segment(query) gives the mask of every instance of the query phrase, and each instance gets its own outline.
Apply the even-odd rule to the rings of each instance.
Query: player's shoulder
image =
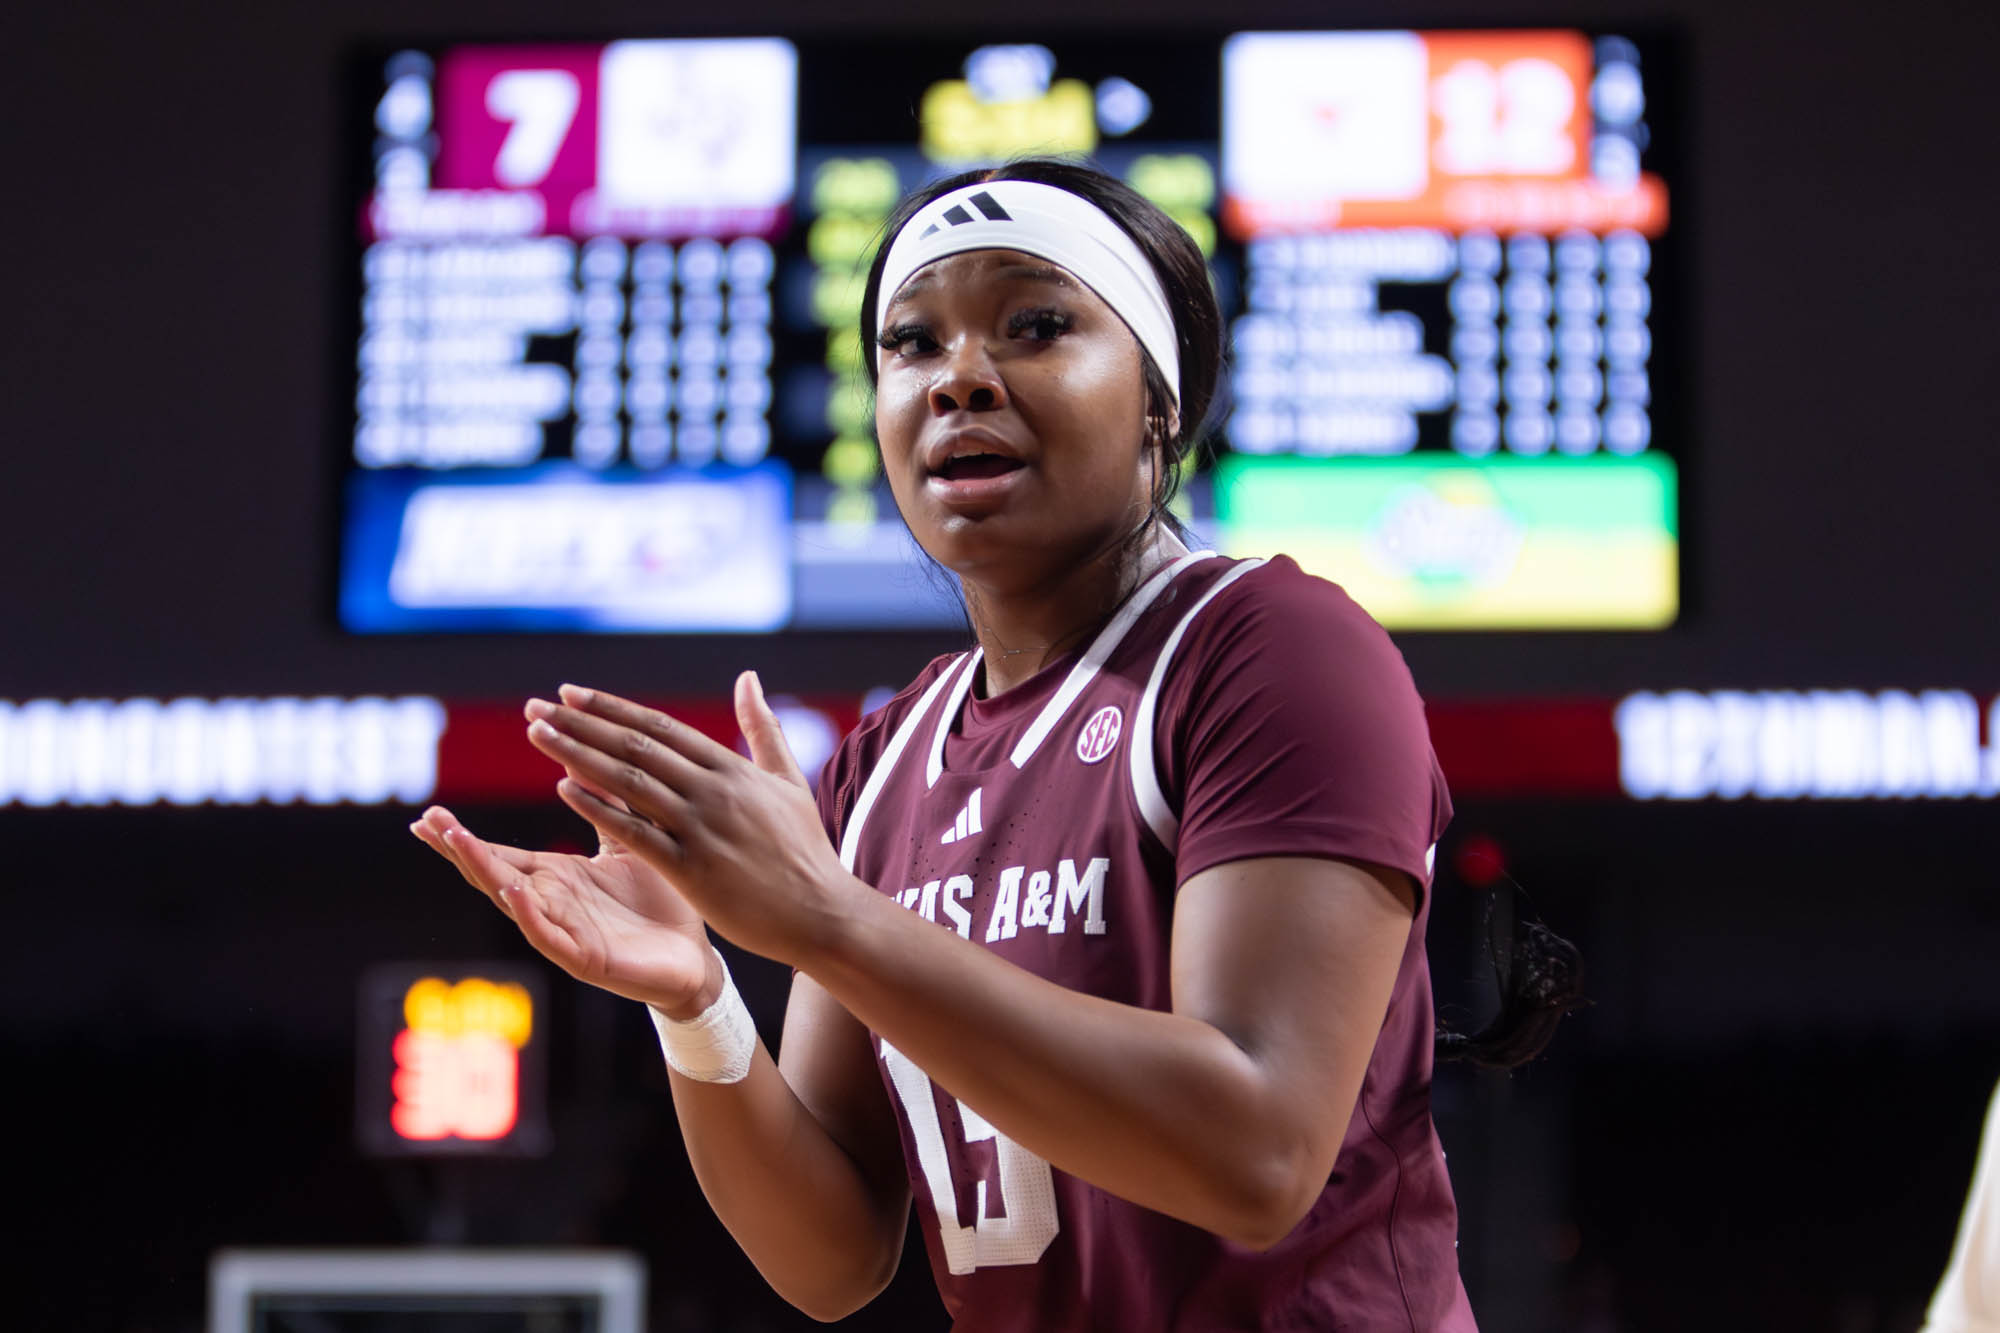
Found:
[[[1289,653],[1308,647],[1318,650],[1343,649],[1352,652],[1396,652],[1385,630],[1338,583],[1303,570],[1291,556],[1277,555],[1262,559],[1223,559],[1201,562],[1203,590],[1213,593],[1195,614],[1189,630],[1199,638],[1214,641],[1263,640],[1274,652]]]
[[[1240,698],[1263,690],[1289,697],[1301,691],[1362,706],[1379,708],[1393,699],[1420,710],[1415,682],[1401,651],[1381,625],[1337,583],[1304,570],[1290,556],[1278,555],[1259,561],[1205,560],[1204,590],[1215,594],[1194,609],[1168,674],[1168,693],[1198,709],[1201,698]]]

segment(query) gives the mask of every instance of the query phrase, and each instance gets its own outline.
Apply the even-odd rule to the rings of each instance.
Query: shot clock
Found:
[[[373,967],[361,980],[358,1034],[357,1135],[363,1150],[374,1155],[540,1155],[548,1150],[543,987],[532,970],[509,964],[439,964],[389,963]]]

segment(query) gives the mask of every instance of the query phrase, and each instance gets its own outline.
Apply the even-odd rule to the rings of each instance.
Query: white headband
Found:
[[[879,331],[891,301],[906,281],[920,269],[946,256],[974,250],[1003,249],[1022,252],[1053,261],[1091,289],[1122,319],[1157,366],[1178,404],[1180,383],[1177,340],[1172,315],[1155,270],[1133,239],[1096,205],[1063,189],[1033,181],[995,180],[968,185],[932,201],[906,222],[891,244],[878,292],[875,322]]]

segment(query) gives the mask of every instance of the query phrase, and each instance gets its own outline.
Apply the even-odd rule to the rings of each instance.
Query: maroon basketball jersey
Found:
[[[1386,635],[1335,586],[1302,574],[1290,560],[1236,562],[1196,553],[1163,568],[1131,596],[1090,644],[993,700],[975,698],[979,652],[940,659],[847,739],[822,785],[821,806],[845,865],[911,910],[1062,986],[1155,1011],[1170,1009],[1170,937],[1176,887],[1209,866],[1256,855],[1322,855],[1369,861],[1409,873],[1424,891],[1351,1127],[1320,1199],[1288,1238],[1260,1253],[1098,1190],[1014,1144],[879,1037],[876,1056],[897,1113],[917,1207],[939,1289],[960,1333],[988,1330],[1473,1329],[1456,1269],[1456,1211],[1429,1113],[1433,1016],[1423,944],[1431,854],[1450,811],[1407,669]]]

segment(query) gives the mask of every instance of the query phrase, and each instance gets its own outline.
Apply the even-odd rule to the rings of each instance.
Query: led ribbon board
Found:
[[[1991,691],[1931,687],[1875,690],[1783,688],[1643,691],[1624,697],[1430,699],[1426,711],[1432,743],[1454,792],[1470,797],[1630,797],[1645,800],[1990,800],[2000,797],[2000,698]],[[0,817],[8,807],[245,804],[256,801],[544,804],[561,771],[524,741],[517,702],[409,700],[414,721],[399,750],[383,749],[377,700],[349,713],[321,700],[322,720],[361,721],[358,732],[323,726],[301,733],[292,726],[299,700],[224,700],[213,711],[244,706],[272,727],[261,765],[218,766],[213,728],[188,721],[213,719],[206,701],[183,701],[183,723],[158,730],[157,701],[42,700],[0,711]],[[378,1062],[362,1079],[365,1125],[385,1114],[380,1091],[395,1074],[394,1043],[404,1030],[452,1030],[443,1014],[498,1010],[485,1028],[507,1040],[529,1033],[518,1053],[523,1106],[533,1088],[539,991],[532,974],[472,969],[499,989],[500,999],[451,999],[472,973],[455,967],[389,969],[377,992],[364,989],[365,1058]],[[814,781],[842,736],[895,691],[886,687],[868,694],[771,699],[803,772]],[[724,697],[643,699],[725,746],[743,745],[731,700]],[[1615,510],[1564,519],[1586,541],[1594,525],[1615,534],[1623,521]],[[408,786],[386,786],[378,760],[399,752]],[[1341,501],[1365,517],[1377,492],[1358,486]],[[1309,488],[1266,502],[1312,508],[1322,499]],[[1438,576],[1444,597],[1463,595],[1450,576]],[[1383,538],[1411,543],[1402,559],[1424,550],[1414,538]],[[528,1009],[506,988],[527,987]],[[1640,492],[1633,502],[1643,509],[1659,500]],[[275,785],[261,790],[246,779],[259,776]],[[1390,474],[1377,487],[1403,484]]]

